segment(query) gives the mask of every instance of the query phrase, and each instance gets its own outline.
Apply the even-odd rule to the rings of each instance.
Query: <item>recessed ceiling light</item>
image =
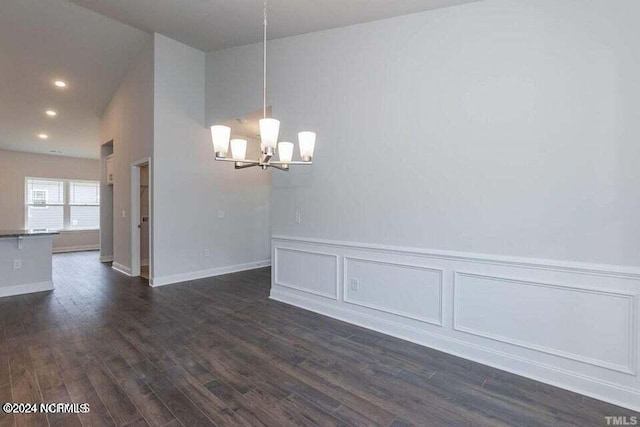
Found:
[[[44,133],[42,133],[38,134],[38,136],[39,138],[45,140],[43,139],[48,139],[49,137],[48,135]]]
[[[53,110],[47,110],[46,113],[47,116],[53,117],[57,116],[57,112]]]
[[[65,81],[61,80],[55,80],[54,83],[55,86],[60,88],[64,88],[68,85],[67,84]]]

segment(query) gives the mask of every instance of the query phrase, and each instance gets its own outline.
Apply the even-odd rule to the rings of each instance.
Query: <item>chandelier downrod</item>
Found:
[[[263,118],[266,118],[266,114],[267,104],[266,100],[267,98],[267,23],[267,0],[264,0],[263,11],[264,20],[263,21]]]

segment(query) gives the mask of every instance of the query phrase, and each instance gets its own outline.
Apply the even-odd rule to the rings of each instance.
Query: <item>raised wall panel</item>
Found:
[[[421,249],[283,236],[273,237],[273,282],[271,298],[364,327],[606,401],[640,411],[640,336],[640,314],[638,304],[640,292],[640,268],[625,266],[615,266]],[[358,291],[351,288],[351,278],[356,279]]]
[[[634,373],[634,337],[637,332],[634,323],[634,300],[630,295],[544,283],[539,283],[508,278],[457,272],[455,276],[454,329],[491,339],[627,373]]]
[[[441,326],[442,320],[442,270],[406,264],[402,264],[357,258],[346,257],[344,263],[344,301],[353,304]],[[357,290],[353,289],[351,285],[352,279],[358,282]]]
[[[273,263],[275,267],[275,284],[281,286],[332,299],[338,299],[338,267],[337,256],[323,253],[299,249],[275,248],[275,259]]]

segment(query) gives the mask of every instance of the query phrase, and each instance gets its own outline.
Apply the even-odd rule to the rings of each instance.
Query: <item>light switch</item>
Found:
[[[21,269],[22,265],[22,261],[18,259],[19,260],[13,260],[13,269],[16,270]]]
[[[124,210],[122,210],[121,214],[122,218],[126,218],[126,211]]]
[[[359,291],[360,287],[360,282],[359,280],[355,278],[351,278],[350,282],[350,286],[352,291]]]
[[[302,220],[301,213],[300,211],[296,211],[295,214],[295,223],[297,224],[301,224]]]

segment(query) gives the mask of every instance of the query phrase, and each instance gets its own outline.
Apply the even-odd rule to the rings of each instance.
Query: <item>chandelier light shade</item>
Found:
[[[247,144],[247,140],[243,139],[232,139],[230,142],[232,155],[233,159],[237,161],[245,160],[246,156]]]
[[[315,145],[316,135],[314,132],[304,131],[298,134],[299,141],[300,155],[303,161],[311,161],[313,157]]]
[[[301,161],[293,161],[294,144],[290,142],[278,142],[280,127],[280,121],[274,118],[267,117],[267,80],[266,76],[267,68],[267,2],[264,0],[263,42],[263,117],[259,122],[262,156],[256,160],[246,160],[247,140],[241,139],[230,140],[231,132],[230,126],[217,125],[211,126],[211,133],[215,156],[215,160],[220,161],[234,162],[236,170],[255,166],[259,166],[264,170],[273,167],[288,172],[290,165],[311,165],[315,146],[316,136],[314,132],[300,132],[298,136]],[[272,161],[277,147],[279,161]],[[231,150],[232,158],[227,158],[229,144],[231,144]]]
[[[287,164],[292,161],[294,148],[294,144],[290,142],[280,142],[278,145],[278,150],[279,160],[284,163]]]
[[[212,139],[214,150],[215,156],[225,158],[227,153],[230,138],[231,128],[227,126],[221,125],[215,125],[211,127],[211,131]]]
[[[261,138],[261,146],[263,153],[264,151],[270,149],[272,153],[276,147],[278,138],[280,125],[280,121],[276,119],[270,118],[264,118],[259,121],[260,132]]]

